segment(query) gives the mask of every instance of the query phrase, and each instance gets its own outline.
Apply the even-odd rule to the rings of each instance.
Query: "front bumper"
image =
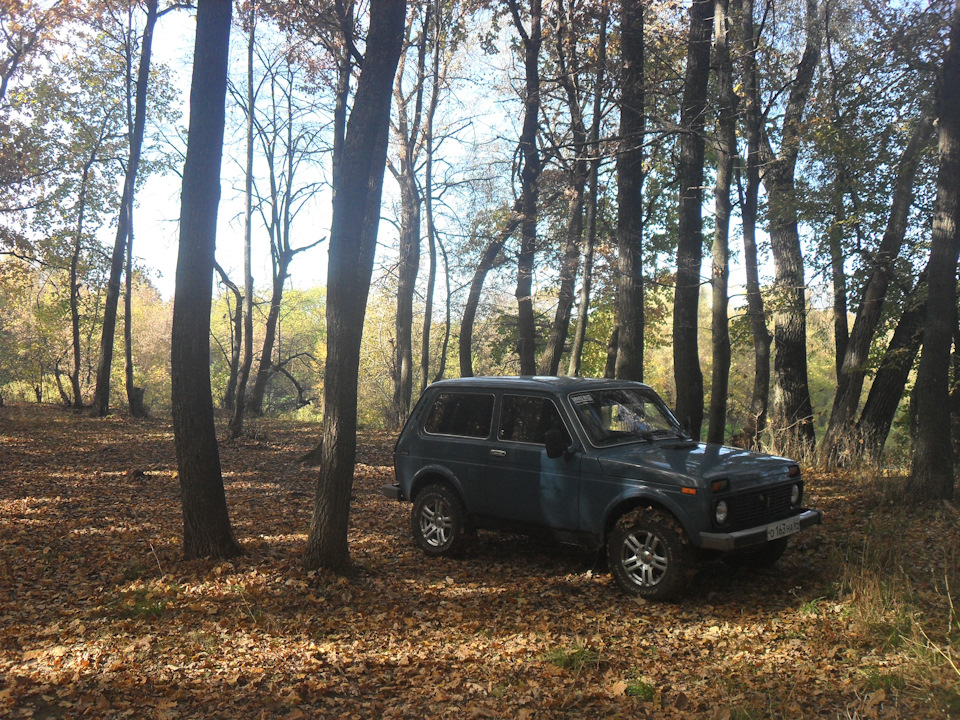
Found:
[[[701,547],[705,549],[725,551],[761,544],[767,541],[767,524],[730,533],[700,533]],[[805,509],[799,514],[800,530],[822,523],[822,511],[814,509]]]
[[[405,498],[399,484],[383,484],[380,490],[381,494],[391,499],[401,501],[405,499]]]

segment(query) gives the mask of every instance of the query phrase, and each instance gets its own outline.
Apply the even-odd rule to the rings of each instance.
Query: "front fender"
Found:
[[[659,488],[648,487],[640,489],[630,488],[613,499],[605,509],[601,540],[605,544],[609,532],[620,516],[637,507],[653,507],[662,509],[672,514],[681,525],[691,542],[698,546],[700,532],[695,525],[693,518],[697,515],[697,496],[685,495],[680,492],[667,492]]]

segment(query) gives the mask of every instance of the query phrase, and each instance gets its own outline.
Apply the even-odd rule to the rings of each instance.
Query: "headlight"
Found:
[[[717,503],[715,511],[715,519],[718,525],[722,525],[725,524],[728,518],[728,507],[726,501],[722,500]]]
[[[802,496],[802,492],[800,487],[797,483],[791,487],[791,504],[796,507],[800,502]]]

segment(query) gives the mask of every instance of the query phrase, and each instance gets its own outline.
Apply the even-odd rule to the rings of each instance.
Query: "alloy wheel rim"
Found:
[[[668,566],[668,561],[665,545],[658,536],[650,532],[631,533],[624,539],[621,549],[621,564],[625,572],[632,582],[639,586],[646,587],[654,586],[661,582],[666,573]]]
[[[421,533],[427,543],[433,547],[441,547],[447,543],[452,532],[453,520],[450,514],[448,504],[441,498],[424,504],[420,514],[420,527]]]

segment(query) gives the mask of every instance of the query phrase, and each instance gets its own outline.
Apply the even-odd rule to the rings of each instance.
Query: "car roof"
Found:
[[[432,384],[431,387],[443,388],[448,387],[495,390],[507,388],[514,389],[549,391],[563,393],[629,386],[648,388],[645,384],[634,381],[564,376],[477,376],[473,377],[445,379]]]

